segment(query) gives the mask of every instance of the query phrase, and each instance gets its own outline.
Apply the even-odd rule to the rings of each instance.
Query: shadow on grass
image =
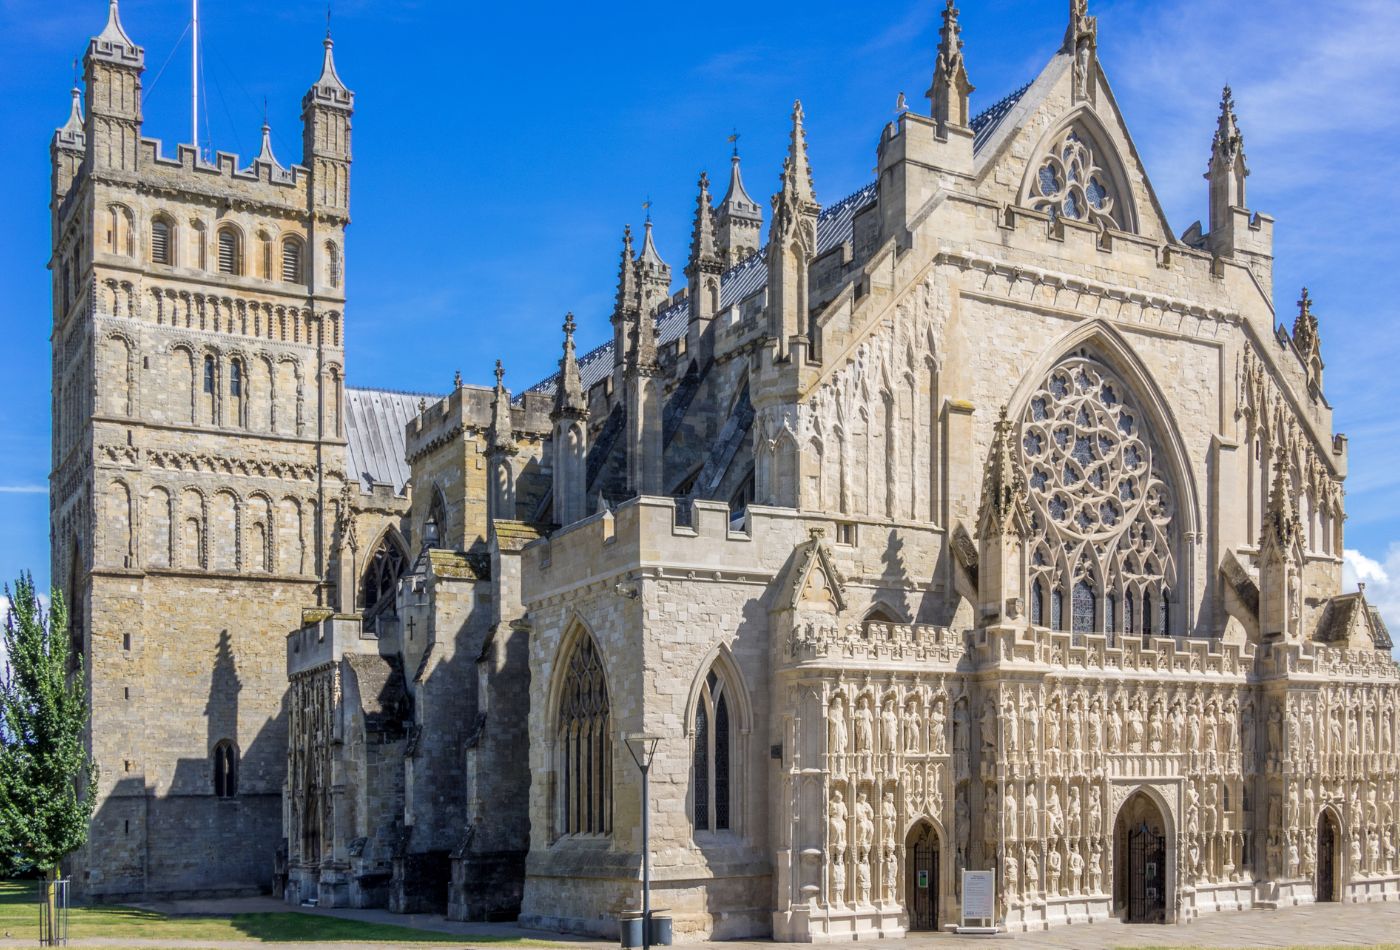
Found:
[[[560,945],[545,941],[486,934],[461,935],[422,930],[403,926],[366,922],[320,914],[293,912],[244,913],[228,915],[169,915],[122,905],[95,904],[72,907],[68,928],[72,939],[109,938],[234,941],[305,944],[324,942],[377,942],[395,944],[511,945],[525,947],[552,947]],[[40,883],[29,881],[0,882],[0,931],[17,939],[37,939]]]

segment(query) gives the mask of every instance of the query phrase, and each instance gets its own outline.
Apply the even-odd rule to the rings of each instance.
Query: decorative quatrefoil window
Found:
[[[1072,128],[1058,138],[1039,166],[1030,187],[1028,202],[1031,208],[1048,214],[1052,219],[1061,218],[1083,222],[1102,228],[1126,229],[1110,175],[1101,167],[1090,140]]]
[[[1174,631],[1169,611],[1176,574],[1174,552],[1174,493],[1160,469],[1144,414],[1132,404],[1129,389],[1103,363],[1081,353],[1057,364],[1030,398],[1022,420],[1021,450],[1032,508],[1032,535],[1030,543],[1030,611],[1033,624],[1078,633],[1166,635]]]

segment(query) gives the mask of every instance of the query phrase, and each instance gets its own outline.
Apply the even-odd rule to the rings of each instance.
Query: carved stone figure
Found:
[[[899,732],[899,722],[895,707],[894,701],[890,699],[883,704],[881,716],[882,738],[882,751],[888,755],[892,755],[896,752]]]
[[[1032,852],[1027,854],[1025,871],[1027,896],[1033,898],[1038,895],[1040,888],[1040,875],[1039,866],[1036,855]]]
[[[828,747],[834,767],[840,770],[846,752],[848,740],[843,698],[838,696],[832,700],[828,715],[829,737]]]
[[[1019,896],[1019,870],[1018,863],[1014,857],[1007,855],[1003,861],[1003,881],[1008,900],[1013,904],[1018,902]]]
[[[893,846],[887,846],[884,850],[884,864],[882,876],[882,892],[883,900],[887,903],[893,903],[895,899],[896,886],[898,871],[897,856]]]
[[[1061,894],[1061,876],[1063,860],[1058,848],[1052,847],[1049,851],[1047,857],[1046,875],[1047,883],[1047,893],[1053,896]]]
[[[933,753],[939,755],[946,754],[946,716],[943,697],[939,696],[934,702],[930,715],[930,741]]]
[[[848,808],[844,801],[844,796],[840,789],[832,791],[832,797],[829,807],[829,843],[833,856],[838,860],[843,858],[847,845]]]
[[[1103,832],[1101,797],[1101,790],[1096,786],[1090,788],[1089,799],[1089,834],[1097,839]]]
[[[1046,826],[1046,837],[1053,841],[1063,836],[1065,830],[1064,825],[1064,817],[1062,809],[1060,792],[1057,787],[1052,786],[1047,789],[1045,806]]]
[[[1067,834],[1072,839],[1079,839],[1082,835],[1082,804],[1079,786],[1071,786],[1069,793],[1069,799],[1067,809]]]
[[[858,802],[856,807],[857,855],[860,860],[868,860],[868,855],[873,843],[874,827],[874,812],[866,793],[863,791],[858,794]]]
[[[1069,853],[1069,875],[1067,892],[1071,894],[1082,893],[1083,877],[1085,866],[1085,861],[1078,847],[1073,847]]]
[[[843,905],[846,897],[846,871],[844,857],[833,859],[831,866],[831,886],[832,890],[831,899],[837,905]]]
[[[862,905],[869,905],[871,901],[871,873],[868,853],[863,857],[859,858],[857,862],[857,883],[858,903]]]
[[[1038,804],[1033,784],[1027,787],[1024,801],[1025,835],[1027,839],[1035,839],[1039,836],[1038,817]]]
[[[904,719],[905,741],[905,751],[914,754],[922,752],[921,719],[918,707],[917,701],[911,700],[906,706]]]

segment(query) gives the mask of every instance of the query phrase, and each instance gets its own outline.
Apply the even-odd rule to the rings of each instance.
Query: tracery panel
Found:
[[[1176,577],[1175,493],[1163,469],[1144,415],[1131,401],[1129,388],[1105,364],[1081,351],[1057,363],[1032,395],[1024,412],[1021,450],[1032,502],[1031,575],[1033,598],[1043,598],[1041,591],[1051,591],[1049,626],[1075,633],[1171,634],[1169,604]],[[1032,606],[1032,619],[1045,618],[1042,600]],[[1118,603],[1127,605],[1119,618]]]
[[[566,662],[561,688],[556,737],[560,790],[558,831],[562,834],[609,834],[611,830],[611,758],[610,710],[606,680],[596,645],[591,637],[585,634],[579,637]]]

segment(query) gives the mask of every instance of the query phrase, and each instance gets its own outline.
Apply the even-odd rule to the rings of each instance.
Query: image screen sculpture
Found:
[[[1167,635],[1171,632],[1170,601],[1175,580],[1173,491],[1159,468],[1145,415],[1132,403],[1130,390],[1104,363],[1082,353],[1059,362],[1031,396],[1024,414],[1021,444],[1032,510],[1029,597],[1032,623],[1079,634],[1104,633],[1113,641],[1119,633]]]

